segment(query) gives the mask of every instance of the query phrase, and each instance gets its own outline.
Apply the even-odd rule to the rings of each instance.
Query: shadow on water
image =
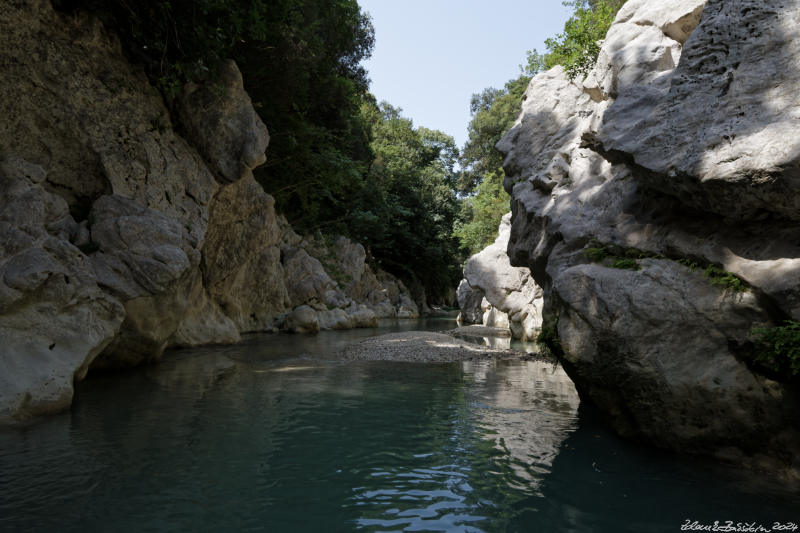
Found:
[[[579,426],[564,442],[542,486],[542,498],[529,498],[519,504],[518,511],[507,529],[515,531],[532,531],[544,523],[558,526],[552,531],[567,532],[660,532],[679,531],[687,521],[713,525],[714,521],[739,523],[756,523],[770,528],[774,522],[797,523],[800,494],[796,488],[782,484],[769,476],[695,458],[675,455],[621,439],[609,429],[602,414],[590,404],[581,404],[579,412]]]
[[[755,485],[743,474],[641,448],[609,433],[591,410],[580,406],[575,389],[560,367],[539,361],[466,362],[461,364],[341,363],[330,361],[330,349],[365,332],[334,332],[330,335],[251,337],[241,346],[175,352],[160,365],[125,374],[99,376],[81,384],[73,412],[21,430],[0,430],[0,531],[245,531],[677,531],[684,518],[788,520],[799,499],[783,489]],[[425,324],[389,324],[388,328],[421,329]]]

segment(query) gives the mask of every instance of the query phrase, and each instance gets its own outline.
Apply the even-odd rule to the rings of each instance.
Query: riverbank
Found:
[[[361,360],[427,363],[439,363],[486,360],[534,360],[551,361],[547,357],[534,353],[488,346],[455,337],[452,331],[443,332],[412,331],[392,333],[367,339],[347,346],[338,353],[338,357],[345,360]]]

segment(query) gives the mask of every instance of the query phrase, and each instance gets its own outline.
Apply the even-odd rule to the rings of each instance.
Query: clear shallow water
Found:
[[[428,365],[331,362],[330,353],[346,343],[368,335],[401,329],[448,329],[450,322],[409,320],[378,331],[327,332],[316,336],[255,336],[236,346],[174,352],[160,365],[121,375],[96,376],[80,384],[72,412],[24,429],[0,430],[0,531],[514,531],[678,531],[687,518],[712,524],[713,520],[754,521],[766,524],[800,519],[800,496],[770,479],[713,464],[668,455],[618,439],[604,427],[595,413],[580,404],[571,383],[560,368],[541,362],[494,362]]]

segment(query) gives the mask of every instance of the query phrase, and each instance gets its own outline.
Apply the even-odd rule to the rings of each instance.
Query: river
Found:
[[[442,330],[454,327],[452,320],[386,321],[381,328],[302,335],[252,335],[239,345],[171,351],[160,364],[125,373],[92,376],[78,385],[72,411],[27,427],[0,430],[0,531],[414,531],[671,532],[720,521],[753,522],[766,526],[800,520],[800,497],[793,489],[762,475],[702,460],[680,457],[616,438],[590,406],[581,405],[573,385],[560,366],[538,361],[468,362],[452,364],[423,364],[335,361],[330,354],[346,344],[371,335],[410,329]]]

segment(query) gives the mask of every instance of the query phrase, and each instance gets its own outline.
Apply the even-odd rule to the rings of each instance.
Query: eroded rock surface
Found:
[[[532,277],[528,268],[511,266],[506,252],[511,229],[510,225],[511,213],[503,216],[495,242],[470,258],[464,266],[464,277],[458,290],[459,304],[461,312],[460,320],[465,323],[479,323],[489,327],[509,328],[515,339],[533,340],[541,327],[542,315],[542,291]]]
[[[46,175],[43,167],[20,160],[5,160],[0,166],[0,339],[0,423],[63,410],[71,404],[74,379],[81,379],[96,356],[112,341],[125,316],[121,303],[101,290],[84,254],[69,241],[78,234],[78,227],[70,215],[66,201],[41,187]]]
[[[666,4],[648,0],[631,0],[623,7],[608,34],[595,69],[583,83],[568,81],[559,66],[534,78],[529,85],[518,122],[497,146],[505,153],[506,188],[512,195],[512,227],[507,251],[513,265],[528,267],[544,293],[545,325],[558,329],[564,366],[584,399],[600,405],[621,433],[678,451],[708,454],[797,476],[800,471],[800,427],[797,386],[769,378],[752,361],[752,327],[777,325],[786,318],[800,319],[800,230],[797,225],[800,184],[795,176],[800,160],[790,129],[800,127],[797,67],[800,55],[795,36],[800,7],[796,2],[773,4],[743,0],[680,1]],[[702,271],[711,264],[746,282],[738,286],[713,283]]]
[[[141,70],[128,62],[116,37],[89,15],[57,13],[48,0],[25,0],[0,4],[0,270],[0,363],[0,423],[69,408],[74,380],[83,379],[88,369],[118,369],[158,360],[167,347],[237,342],[243,332],[288,330],[310,332],[323,328],[372,327],[380,316],[417,316],[417,310],[400,281],[383,272],[373,273],[365,262],[364,248],[343,238],[324,249],[297,235],[275,214],[274,201],[254,179],[251,170],[265,161],[269,134],[243,88],[241,74],[233,61],[225,62],[202,83],[186,85],[170,111]],[[336,279],[337,269],[351,277],[340,286]]]

